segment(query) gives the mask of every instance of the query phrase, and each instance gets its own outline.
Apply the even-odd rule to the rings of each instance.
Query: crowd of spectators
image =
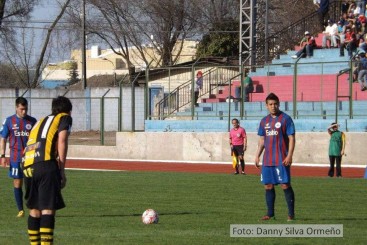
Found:
[[[328,17],[329,4],[329,0],[313,0],[313,3],[317,6],[317,10],[319,18],[319,23],[322,30],[322,48],[339,48],[339,53],[341,57],[345,55],[345,49],[349,57],[355,61],[355,68],[353,72],[353,81],[358,81],[362,91],[367,90],[367,60],[366,56],[367,52],[367,5],[367,0],[345,0],[341,2],[341,11],[339,20],[334,20]],[[300,44],[301,48],[292,58],[307,57],[312,57],[313,53],[313,49],[317,46],[314,38],[307,30]]]
[[[344,50],[346,49],[350,58],[352,58],[354,52],[356,52],[358,48],[362,51],[366,53],[367,49],[367,42],[364,40],[367,39],[367,30],[366,25],[367,21],[366,16],[366,0],[360,0],[352,1],[344,0],[341,4],[341,14],[340,19],[336,21],[329,19],[327,25],[323,31],[323,35],[322,48],[340,48],[340,56],[344,56]]]
[[[367,49],[367,30],[366,26],[367,21],[366,16],[366,0],[354,1],[348,1],[346,0],[342,2],[341,11],[341,16],[338,22],[338,32],[340,52],[340,56],[344,56],[344,49],[347,49],[349,58],[354,58],[355,64],[353,74],[353,81],[358,81],[360,85],[361,91],[367,90],[366,84],[367,72],[367,61],[366,57]],[[358,55],[353,55],[353,53],[358,53]]]

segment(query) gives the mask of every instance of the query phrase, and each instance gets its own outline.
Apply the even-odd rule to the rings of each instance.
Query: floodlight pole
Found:
[[[86,1],[84,0],[82,0],[82,16],[81,21],[82,19],[82,77],[83,89],[86,89],[87,85],[86,68],[86,31],[85,24],[86,20],[85,15],[85,11]]]

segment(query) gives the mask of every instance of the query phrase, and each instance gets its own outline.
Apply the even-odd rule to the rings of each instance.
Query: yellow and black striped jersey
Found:
[[[60,113],[56,115],[50,115],[40,120],[32,129],[29,136],[26,148],[25,149],[23,159],[23,166],[26,167],[38,162],[46,161],[50,160],[54,160],[58,157],[57,148],[58,133],[66,129],[70,133],[71,128],[72,124],[72,119],[70,115],[66,113]]]

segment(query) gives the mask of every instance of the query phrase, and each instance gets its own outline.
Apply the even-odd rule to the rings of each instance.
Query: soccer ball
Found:
[[[159,215],[158,214],[155,210],[151,209],[147,209],[147,211],[146,209],[142,215],[142,222],[145,224],[151,224],[155,223],[154,224],[158,223],[159,219]]]

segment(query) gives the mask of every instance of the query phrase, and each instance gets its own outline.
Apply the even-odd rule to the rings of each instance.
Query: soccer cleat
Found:
[[[290,222],[295,220],[295,217],[293,216],[288,216],[287,221]]]
[[[238,175],[240,173],[238,172],[234,172],[234,175]]]
[[[241,173],[242,175],[246,175],[246,174],[243,170]]]
[[[259,220],[262,221],[275,220],[275,216],[270,216],[266,215],[264,216]]]
[[[22,210],[20,210],[17,215],[18,216],[15,216],[19,218],[24,217],[24,211]]]

